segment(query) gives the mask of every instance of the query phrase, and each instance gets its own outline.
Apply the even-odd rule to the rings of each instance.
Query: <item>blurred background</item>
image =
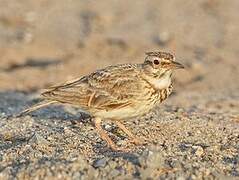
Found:
[[[161,50],[171,52],[176,55],[176,59],[187,66],[186,71],[177,72],[175,76],[178,88],[182,88],[186,91],[232,93],[238,91],[239,49],[239,25],[238,16],[239,0],[201,0],[195,1],[179,0],[125,1],[107,1],[47,0],[40,0],[36,1],[28,0],[0,0],[0,91],[10,91],[8,90],[31,92],[87,74],[94,70],[108,65],[124,63],[140,63],[144,61],[144,52]]]
[[[138,0],[108,0],[102,1],[84,0],[0,0],[0,179],[107,179],[113,179],[117,177],[121,179],[160,179],[229,179],[239,177],[239,36],[239,0],[152,0],[148,1]],[[134,134],[141,139],[147,139],[147,144],[143,146],[137,146],[130,144],[126,137],[109,122],[104,122],[104,127],[118,145],[131,148],[133,153],[112,152],[100,138],[88,118],[78,109],[70,108],[66,106],[51,106],[32,113],[30,116],[15,118],[11,116],[36,103],[42,89],[88,74],[97,69],[110,65],[125,63],[143,63],[146,51],[166,51],[175,54],[177,61],[185,65],[187,69],[174,72],[175,87],[173,93],[166,101],[144,116],[124,122],[128,128],[133,130]]]

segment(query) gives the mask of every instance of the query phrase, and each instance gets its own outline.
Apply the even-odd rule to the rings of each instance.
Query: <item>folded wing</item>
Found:
[[[91,109],[99,110],[102,109],[108,110],[116,108],[120,108],[131,105],[140,92],[140,88],[139,83],[135,83],[135,81],[139,80],[139,68],[137,68],[137,65],[125,64],[126,65],[115,66],[111,66],[105,69],[99,70],[89,75],[79,79],[57,86],[51,88],[42,94],[45,98],[51,100],[55,100],[63,103],[67,103],[79,106],[86,110]]]

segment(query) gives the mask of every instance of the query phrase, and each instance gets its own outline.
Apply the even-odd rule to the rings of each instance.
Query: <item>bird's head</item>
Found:
[[[164,76],[165,75],[169,75],[171,76],[173,70],[178,69],[184,68],[185,67],[181,64],[175,61],[175,56],[169,53],[165,52],[147,52],[146,55],[145,62],[144,60],[143,66],[144,72],[152,77],[156,78],[160,78]]]

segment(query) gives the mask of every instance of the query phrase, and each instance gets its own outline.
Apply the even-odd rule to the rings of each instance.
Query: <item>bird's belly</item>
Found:
[[[152,107],[148,105],[144,104],[144,102],[140,105],[129,107],[122,108],[118,109],[108,110],[110,111],[102,110],[97,112],[93,115],[100,117],[104,119],[118,119],[118,120],[131,118],[135,117],[140,116],[148,112]]]
[[[142,98],[135,102],[133,104],[122,108],[109,110],[107,111],[105,110],[101,110],[93,114],[96,116],[106,119],[126,119],[135,117],[143,115],[150,111],[160,100],[160,95],[157,94],[156,93],[154,98],[148,94]]]
[[[118,119],[118,120],[122,119],[126,119],[135,117],[140,116],[145,114],[155,107],[155,105],[163,101],[169,96],[172,91],[172,85],[168,88],[157,91],[154,90],[149,88],[147,92],[146,90],[145,93],[140,97],[133,103],[131,105],[120,108],[117,109],[117,108],[111,110],[105,111],[107,110],[100,110],[94,113],[94,116],[97,116],[104,119]]]

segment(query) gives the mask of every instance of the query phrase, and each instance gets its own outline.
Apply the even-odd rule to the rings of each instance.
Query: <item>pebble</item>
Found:
[[[101,158],[103,159],[98,159],[93,162],[93,167],[97,168],[101,167],[105,167],[108,161],[108,158]]]
[[[170,33],[166,31],[162,31],[164,32],[159,32],[159,34],[154,38],[156,39],[154,39],[157,44],[162,45],[166,45],[171,39]]]
[[[35,133],[32,137],[29,142],[34,143],[41,145],[45,145],[50,143],[43,137],[37,133]]]
[[[194,152],[196,156],[201,157],[204,153],[204,151],[202,147],[200,146],[192,146],[192,148],[193,148],[195,152]]]
[[[104,127],[106,131],[111,131],[113,128],[111,125],[107,124],[106,123]]]

